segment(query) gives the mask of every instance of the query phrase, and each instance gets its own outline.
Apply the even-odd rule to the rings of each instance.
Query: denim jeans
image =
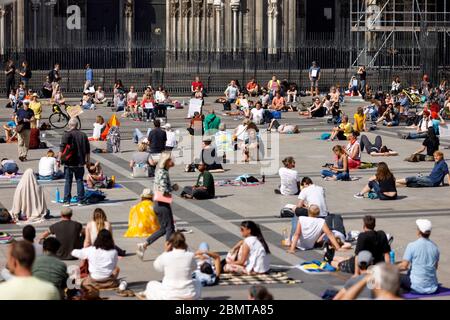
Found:
[[[65,184],[64,187],[64,202],[70,202],[71,198],[72,198],[71,193],[72,186],[73,176],[75,176],[77,187],[77,192],[78,202],[84,201],[84,185],[83,181],[84,171],[84,167],[80,166],[81,167],[73,167],[65,166],[64,171]]]
[[[154,201],[154,212],[156,213],[158,220],[160,224],[160,229],[155,232],[150,236],[146,240],[147,244],[150,245],[161,237],[165,235],[167,242],[170,237],[175,231],[173,215],[170,204]]]
[[[38,179],[41,180],[48,180],[46,181],[62,179],[64,177],[64,173],[60,171],[56,171],[58,172],[54,172],[54,174],[49,176],[44,176],[38,175]]]
[[[428,176],[423,176],[425,177],[407,177],[406,180],[405,178],[407,187],[434,187],[434,185],[433,183]]]
[[[141,131],[137,128],[135,128],[133,134],[133,141],[135,144],[140,143],[138,142],[146,137],[148,137],[151,130],[151,128],[147,129],[147,134],[144,136]]]
[[[374,180],[370,181],[369,181],[368,185],[371,190],[379,196],[377,197],[381,200],[394,200],[398,197],[397,196],[391,197],[387,196],[383,193],[381,192],[380,187],[378,181]]]
[[[330,170],[322,170],[320,174],[326,177],[332,177],[336,176],[336,179],[339,180],[349,180],[349,173],[347,172],[341,172],[337,173],[333,172]]]
[[[427,132],[418,133],[416,132],[410,132],[407,137],[407,139],[415,139],[426,138],[427,136]]]

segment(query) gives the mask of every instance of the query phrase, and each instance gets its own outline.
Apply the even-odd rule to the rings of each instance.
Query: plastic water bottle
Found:
[[[391,250],[389,254],[390,258],[390,262],[391,264],[395,264],[395,254],[394,250]]]
[[[56,189],[56,196],[55,194],[56,198],[56,203],[59,203],[60,201],[60,192],[58,186]]]

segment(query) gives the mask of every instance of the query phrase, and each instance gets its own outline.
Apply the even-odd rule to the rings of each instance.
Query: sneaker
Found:
[[[145,249],[144,244],[145,243],[138,243],[137,245],[137,249],[136,253],[139,259],[142,260],[143,260],[144,256]]]
[[[360,199],[364,198],[364,195],[360,193],[358,193],[354,195],[355,198]]]
[[[65,207],[69,207],[70,206],[70,202],[63,202],[62,206]]]
[[[84,201],[81,201],[77,203],[77,207],[78,205],[79,207],[87,205],[88,204]]]
[[[277,194],[281,194],[281,191],[278,189],[274,189],[274,193]]]

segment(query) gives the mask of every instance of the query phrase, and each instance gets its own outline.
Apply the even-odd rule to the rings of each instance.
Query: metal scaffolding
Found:
[[[443,49],[446,53],[448,38],[450,34],[450,16],[447,10],[447,0],[350,0],[350,26],[352,47],[354,51],[350,56],[350,66],[365,65],[371,68],[409,69],[413,70],[418,69],[437,69],[440,65],[432,66],[439,63],[438,59],[434,59],[438,54],[438,50]]]

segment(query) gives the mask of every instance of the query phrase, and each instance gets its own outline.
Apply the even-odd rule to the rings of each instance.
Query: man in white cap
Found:
[[[426,219],[418,219],[416,222],[418,239],[415,241],[408,244],[405,251],[402,262],[397,266],[402,270],[408,270],[408,274],[401,277],[401,287],[406,290],[409,291],[422,294],[431,294],[437,292],[438,286],[437,271],[440,253],[436,244],[429,239],[432,228],[432,223]]]

